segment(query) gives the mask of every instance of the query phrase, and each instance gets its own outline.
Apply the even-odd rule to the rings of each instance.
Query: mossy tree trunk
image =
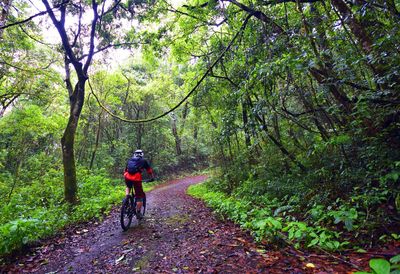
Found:
[[[99,19],[99,15],[97,11],[98,4],[94,0],[90,3],[93,11],[93,17],[90,28],[89,39],[89,52],[83,56],[78,57],[79,52],[75,52],[74,49],[77,45],[78,38],[81,32],[78,32],[72,39],[68,36],[65,23],[67,8],[67,3],[62,4],[58,9],[60,13],[58,19],[48,1],[49,0],[42,0],[50,17],[60,36],[63,48],[65,59],[65,71],[66,75],[65,82],[69,94],[70,106],[70,113],[68,122],[61,140],[62,147],[64,174],[64,184],[65,200],[71,204],[76,204],[78,200],[77,195],[78,190],[77,188],[76,165],[74,151],[75,136],[84,102],[85,94],[85,84],[88,79],[87,73],[94,54],[94,46],[96,30],[96,26]],[[70,75],[70,66],[71,64],[78,79],[73,89]],[[82,18],[83,9],[81,9],[81,18]],[[82,60],[85,60],[84,65]]]

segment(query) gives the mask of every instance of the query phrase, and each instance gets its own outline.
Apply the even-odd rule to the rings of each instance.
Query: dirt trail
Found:
[[[230,222],[218,220],[202,202],[186,195],[186,190],[189,185],[203,181],[207,176],[195,176],[173,181],[167,185],[156,189],[148,193],[148,210],[144,221],[140,224],[134,221],[131,228],[126,232],[122,231],[119,221],[119,208],[115,208],[108,217],[100,223],[92,223],[72,229],[66,230],[60,237],[51,239],[30,253],[17,258],[2,270],[7,273],[50,273],[173,273],[191,273],[195,272],[208,273],[315,273],[344,273],[352,268],[345,265],[330,263],[329,258],[297,253],[292,253],[290,248],[279,250],[266,251],[262,250],[254,243],[249,235]]]

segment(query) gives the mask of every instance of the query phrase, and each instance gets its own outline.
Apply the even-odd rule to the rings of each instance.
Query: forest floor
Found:
[[[265,244],[261,245],[254,242],[249,234],[231,222],[218,219],[201,201],[187,195],[186,190],[189,185],[203,181],[207,176],[196,176],[172,181],[147,193],[148,207],[145,218],[139,225],[135,219],[127,232],[122,231],[119,220],[119,206],[115,207],[102,221],[95,221],[70,227],[55,237],[44,241],[21,254],[8,259],[1,267],[1,273],[167,273],[278,273],[348,273],[356,270],[354,265],[366,269],[368,264],[365,254],[331,255],[324,253],[319,254],[303,251],[298,251],[289,246],[279,248]]]

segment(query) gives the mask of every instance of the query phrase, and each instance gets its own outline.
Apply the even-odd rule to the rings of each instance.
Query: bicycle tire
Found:
[[[146,196],[144,196],[143,201],[143,202],[140,212],[141,210],[141,214],[143,218],[144,217],[146,210]],[[135,200],[135,209],[136,207],[136,198]]]
[[[145,215],[146,209],[146,197],[145,195],[143,202],[143,217]]]
[[[121,212],[120,219],[122,229],[125,231],[130,227],[135,210],[134,207],[133,198],[130,196],[124,198],[121,208]]]

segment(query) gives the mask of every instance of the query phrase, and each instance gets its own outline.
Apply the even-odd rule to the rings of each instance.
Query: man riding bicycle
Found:
[[[141,174],[145,169],[150,176],[151,176],[151,180],[154,180],[154,175],[153,171],[148,162],[144,159],[144,155],[143,151],[138,149],[134,153],[133,157],[128,160],[124,173],[125,182],[126,186],[126,195],[128,196],[132,187],[134,188],[136,203],[136,208],[138,220],[142,218],[140,211],[142,207],[145,196],[142,185],[142,176]]]

